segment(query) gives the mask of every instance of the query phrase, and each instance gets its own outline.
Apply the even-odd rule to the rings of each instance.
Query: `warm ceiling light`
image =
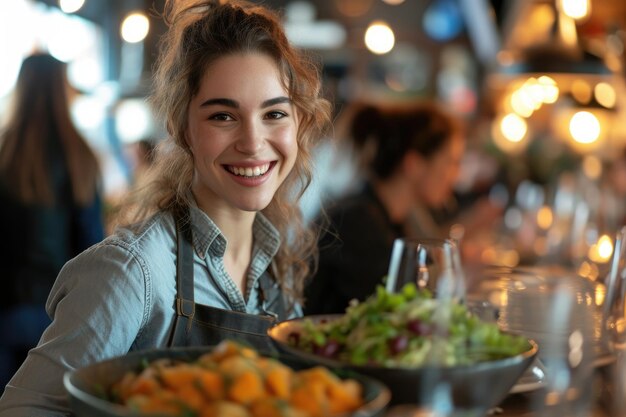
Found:
[[[499,149],[508,154],[520,154],[528,146],[528,140],[525,140],[528,135],[528,126],[525,119],[513,113],[509,113],[498,117],[492,121],[491,127],[492,141]]]
[[[385,22],[379,21],[374,21],[368,27],[365,34],[365,43],[367,48],[372,52],[376,54],[383,54],[387,53],[393,49],[395,42],[395,37],[393,31]]]
[[[595,244],[590,247],[588,251],[588,255],[589,259],[593,262],[600,263],[605,263],[609,261],[613,252],[613,243],[611,238],[607,235],[602,235]]]
[[[557,84],[555,80],[548,76],[544,75],[538,78],[538,83],[542,88],[543,92],[542,90],[543,102],[550,104],[556,102],[559,96],[559,89]]]
[[[508,114],[501,119],[500,125],[500,129],[503,135],[508,141],[513,142],[521,142],[524,138],[527,132],[527,124],[525,120],[519,116],[515,114]]]
[[[405,0],[382,0],[386,3],[392,5],[398,5],[404,3]]]
[[[530,98],[533,104],[534,110],[538,110],[541,106],[543,102],[544,98],[543,90],[542,86],[538,84],[537,78],[531,77],[523,84],[522,88]]]
[[[591,5],[589,0],[560,0],[560,9],[568,16],[573,19],[580,20],[585,18],[589,16],[590,14]]]
[[[545,230],[549,229],[553,222],[553,214],[552,209],[548,206],[542,206],[538,211],[536,217],[537,224],[541,229]]]
[[[519,89],[511,94],[510,104],[513,111],[519,115],[526,118],[530,117],[533,113],[535,109],[534,103],[529,95],[523,89]]]
[[[524,3],[532,4],[530,12],[520,19],[525,24],[518,24],[512,30],[512,38],[516,41],[510,45],[510,54],[514,59],[503,59],[502,55],[498,53],[498,64],[497,71],[500,75],[521,77],[535,74],[554,75],[554,76],[576,74],[583,76],[612,76],[614,71],[608,67],[604,57],[596,50],[589,49],[579,42],[576,24],[575,20],[564,12],[561,7],[556,7],[554,2],[529,2]],[[528,27],[533,27],[533,31],[528,31]]]
[[[59,0],[59,5],[60,9],[65,13],[69,13],[68,14],[77,12],[84,4],[84,0]]]
[[[149,21],[146,15],[140,12],[136,12],[128,15],[123,21],[121,27],[121,35],[125,42],[136,43],[142,41],[147,35],[149,31]]]
[[[590,144],[596,142],[600,136],[601,128],[600,123],[597,117],[588,111],[579,111],[572,116],[569,125],[570,134],[575,141],[581,144]]]
[[[616,103],[616,94],[615,90],[611,84],[604,82],[599,82],[594,88],[594,94],[597,102],[604,107],[610,109],[614,107]]]

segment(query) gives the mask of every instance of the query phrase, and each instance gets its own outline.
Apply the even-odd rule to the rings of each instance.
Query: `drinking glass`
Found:
[[[420,407],[400,407],[390,410],[389,415],[395,416],[482,417],[487,413],[489,397],[475,394],[484,392],[482,381],[473,381],[471,389],[461,395],[447,370],[440,365],[442,355],[449,351],[450,339],[455,334],[450,329],[452,304],[465,302],[466,285],[458,248],[455,242],[449,239],[417,239],[404,238],[394,240],[386,284],[386,289],[390,292],[400,292],[405,285],[413,283],[420,289],[430,290],[437,302],[431,316],[430,339],[431,347],[425,359],[424,371],[420,374],[419,395],[421,399]]]
[[[609,272],[604,281],[606,294],[603,301],[601,321],[602,325],[602,343],[609,353],[616,353],[626,350],[626,227],[622,227],[616,235],[614,248],[611,259]]]
[[[504,288],[504,302],[501,308],[498,322],[501,328],[508,332],[523,335],[535,341],[539,346],[539,357],[546,370],[542,389],[532,397],[531,408],[537,417],[549,417],[559,415],[571,417],[588,416],[592,401],[592,378],[597,340],[595,333],[595,323],[596,311],[594,286],[592,282],[578,276],[572,272],[552,270],[545,268],[535,268],[531,270],[512,272]]]
[[[463,300],[465,296],[465,279],[461,264],[459,251],[455,242],[449,239],[421,239],[399,238],[394,241],[386,283],[386,289],[390,292],[399,292],[407,283],[414,283],[420,289],[427,289],[437,298],[442,299]]]
[[[605,410],[609,416],[626,416],[626,405],[624,398],[626,391],[626,227],[622,227],[616,235],[614,248],[611,260],[609,272],[603,282],[605,286],[605,295],[602,305],[601,320],[601,346],[613,362],[609,362],[609,366],[602,367],[599,372],[601,383],[600,403],[604,405]]]

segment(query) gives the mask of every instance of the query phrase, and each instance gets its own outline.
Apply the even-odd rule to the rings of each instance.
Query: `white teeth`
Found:
[[[264,174],[269,170],[270,164],[264,164],[264,165],[253,167],[255,168],[249,167],[244,167],[228,166],[228,170],[232,173],[239,176],[251,177],[255,177],[260,176]]]

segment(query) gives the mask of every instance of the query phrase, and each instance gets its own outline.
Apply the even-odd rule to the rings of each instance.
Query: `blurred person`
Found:
[[[329,225],[319,241],[319,262],[317,271],[307,285],[305,314],[343,313],[351,299],[363,300],[375,291],[375,287],[383,282],[383,277],[387,274],[393,241],[404,236],[430,238],[445,237],[445,232],[440,229],[427,210],[443,206],[451,196],[465,147],[465,139],[459,123],[430,101],[392,105],[355,104],[347,116],[347,136],[360,151],[366,172],[366,184],[362,190],[335,202],[327,210]]]
[[[41,53],[30,56],[23,61],[16,85],[10,116],[0,135],[0,229],[0,258],[2,266],[3,285],[0,308],[0,383],[3,388],[25,357],[27,350],[35,346],[50,320],[45,310],[45,302],[55,279],[65,262],[104,237],[101,212],[100,175],[97,158],[71,121],[68,99],[69,86],[66,80],[66,65],[49,55]]]
[[[321,97],[318,65],[289,44],[278,16],[267,8],[242,1],[166,1],[164,15],[170,27],[161,42],[152,100],[161,119],[167,124],[168,137],[160,143],[145,184],[127,197],[122,224],[114,234],[67,263],[60,273],[46,305],[54,320],[8,385],[0,402],[0,416],[53,416],[70,414],[62,379],[64,372],[132,351],[173,346],[215,345],[228,337],[266,351],[271,347],[265,330],[277,320],[300,316],[303,283],[317,248],[317,234],[303,221],[297,200],[310,180],[310,148],[322,137],[330,119],[330,103]]]

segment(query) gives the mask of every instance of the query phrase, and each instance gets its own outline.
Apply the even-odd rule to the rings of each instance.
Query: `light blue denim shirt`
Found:
[[[66,264],[60,273],[48,299],[47,310],[53,321],[44,333],[37,347],[31,350],[26,360],[7,386],[0,402],[0,417],[30,417],[67,415],[70,411],[62,380],[63,374],[67,371],[132,351],[166,346],[175,318],[176,272],[176,232],[174,218],[168,213],[158,213],[137,230],[120,229],[112,236],[87,250]],[[254,314],[264,313],[260,297],[258,278],[269,266],[280,245],[280,237],[273,225],[261,214],[257,214],[253,227],[254,239],[253,255],[244,296],[225,271],[223,257],[227,242],[217,227],[206,214],[196,207],[191,207],[191,218],[194,247],[195,302],[210,306]],[[300,316],[302,310],[298,306],[289,317]]]

